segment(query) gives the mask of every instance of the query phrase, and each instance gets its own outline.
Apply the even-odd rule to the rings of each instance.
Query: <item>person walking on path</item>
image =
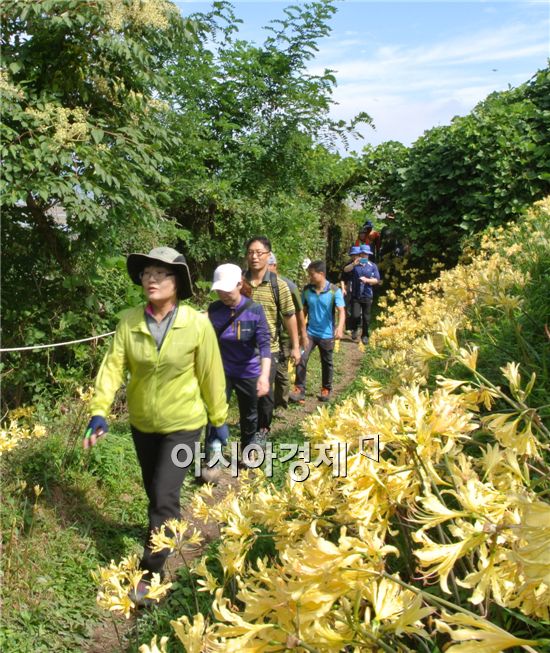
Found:
[[[335,339],[342,339],[345,326],[345,304],[341,289],[331,284],[326,278],[326,264],[322,261],[313,261],[308,268],[310,284],[306,285],[302,294],[302,300],[305,312],[308,318],[307,328],[308,342],[301,360],[296,369],[295,389],[289,396],[291,401],[301,403],[305,402],[307,368],[308,360],[314,348],[319,346],[322,370],[322,387],[318,399],[323,402],[329,401],[331,395],[333,380],[333,354]],[[335,329],[335,311],[338,316],[338,323]]]
[[[372,251],[368,245],[360,245],[360,254],[349,264],[343,269],[348,272],[352,272],[352,340],[357,341],[361,329],[361,340],[364,345],[368,344],[369,338],[369,328],[373,298],[373,287],[381,284],[380,275],[377,266],[368,259],[369,255],[372,255]]]
[[[290,338],[290,357],[297,365],[301,358],[295,312],[291,294],[287,284],[280,278],[268,270],[268,258],[271,252],[271,243],[265,236],[257,236],[250,239],[246,244],[246,250],[248,269],[245,277],[252,287],[252,299],[263,306],[270,332],[272,361],[270,373],[270,392],[259,399],[258,406],[258,444],[263,445],[266,441],[270,430],[273,415],[274,399],[273,383],[280,354],[279,332],[281,321]]]
[[[270,337],[268,324],[262,306],[250,299],[251,289],[243,280],[241,269],[236,265],[229,263],[218,266],[214,273],[212,289],[217,292],[219,299],[208,306],[208,315],[214,327],[219,341],[225,376],[227,402],[234,389],[237,397],[240,419],[240,439],[242,449],[254,442],[258,427],[258,398],[268,394],[271,363]],[[207,459],[211,457],[208,450],[216,450],[215,429],[208,429],[206,440]],[[217,477],[219,463],[204,480],[212,483]]]
[[[355,243],[356,246],[367,245],[371,248],[373,256],[375,261],[378,261],[381,245],[381,234],[377,231],[373,229],[373,224],[371,220],[367,220],[363,225],[359,231],[358,238]]]
[[[360,250],[359,246],[352,245],[348,251],[349,259],[341,273],[340,280],[340,285],[345,302],[346,319],[346,323],[345,327],[346,331],[351,331],[353,327],[352,326],[352,286],[353,274],[352,270],[346,271],[347,266],[354,261],[356,257],[360,255]]]
[[[153,553],[150,542],[151,534],[172,518],[180,519],[180,489],[191,463],[184,467],[176,464],[173,458],[173,449],[184,446],[195,452],[203,428],[208,421],[212,424],[218,439],[226,442],[228,435],[226,421],[228,409],[225,390],[225,377],[216,335],[208,317],[180,301],[192,295],[191,277],[184,256],[170,247],[158,247],[145,254],[134,253],[127,257],[127,270],[132,281],[143,288],[148,304],[129,309],[123,312],[96,379],[94,396],[90,404],[91,418],[83,442],[84,449],[94,446],[99,438],[109,432],[106,419],[118,388],[125,382],[132,435],[148,500],[148,528],[140,568],[146,573],[130,597],[138,606],[151,601],[146,597],[154,572],[162,576],[169,549]]]
[[[280,329],[279,336],[280,348],[278,361],[274,381],[274,410],[278,408],[285,409],[288,407],[290,388],[288,365],[290,357],[290,339],[286,330]],[[307,340],[306,324],[301,297],[301,293],[296,284],[291,280],[281,275],[277,275],[288,285],[294,306],[301,349],[304,350]],[[268,266],[271,273],[278,274],[276,255],[272,251],[268,258]]]

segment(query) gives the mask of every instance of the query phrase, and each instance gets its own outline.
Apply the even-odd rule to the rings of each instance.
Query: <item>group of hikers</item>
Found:
[[[170,247],[158,247],[145,254],[129,254],[126,267],[131,280],[142,287],[147,305],[128,309],[122,315],[98,373],[90,409],[92,415],[82,445],[87,449],[108,432],[107,418],[117,390],[125,382],[131,432],[148,500],[148,530],[140,565],[145,575],[131,597],[136,604],[144,604],[152,574],[161,574],[169,551],[152,552],[149,536],[171,518],[180,519],[180,490],[190,465],[174,465],[173,449],[185,445],[195,451],[205,426],[206,461],[214,458],[228,441],[228,402],[234,390],[239,407],[241,448],[253,445],[264,449],[269,438],[274,411],[305,400],[308,361],[314,349],[319,347],[322,371],[322,385],[317,396],[322,403],[330,399],[333,387],[333,353],[336,340],[343,338],[347,319],[352,339],[367,342],[373,287],[381,282],[376,264],[369,260],[379,248],[370,223],[350,249],[340,285],[329,283],[324,261],[307,262],[308,282],[301,291],[293,282],[277,273],[277,261],[268,238],[261,236],[252,237],[245,246],[247,264],[245,273],[234,263],[225,263],[214,269],[212,288],[219,297],[203,314],[182,301],[192,296],[191,276],[185,257]],[[294,389],[290,391],[289,360],[295,364]]]

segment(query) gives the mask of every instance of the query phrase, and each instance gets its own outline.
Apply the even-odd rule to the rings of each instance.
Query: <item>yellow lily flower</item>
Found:
[[[529,645],[536,645],[538,641],[519,638],[480,618],[464,614],[449,615],[443,612],[442,618],[435,620],[437,631],[450,634],[453,641],[459,641],[465,643],[452,645],[445,650],[449,653],[488,653],[499,653],[508,648]],[[454,631],[450,626],[462,626]]]

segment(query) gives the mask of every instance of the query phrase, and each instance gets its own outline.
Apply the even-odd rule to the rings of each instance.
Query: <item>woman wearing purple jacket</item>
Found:
[[[228,401],[234,389],[237,396],[240,418],[241,443],[242,449],[253,442],[257,431],[258,415],[257,406],[258,398],[269,393],[269,376],[271,363],[270,340],[269,330],[263,307],[249,298],[241,270],[236,264],[224,264],[215,269],[212,288],[219,295],[219,301],[213,302],[208,308],[208,314],[218,337],[226,381],[226,392]],[[207,452],[210,443],[207,435]]]

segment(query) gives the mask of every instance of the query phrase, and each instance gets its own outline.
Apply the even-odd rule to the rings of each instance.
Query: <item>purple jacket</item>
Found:
[[[250,378],[259,376],[261,371],[260,358],[271,358],[269,329],[263,308],[259,303],[252,302],[223,333],[218,336],[223,365],[226,376],[240,378]],[[208,315],[217,333],[235,312],[247,301],[247,297],[242,297],[238,305],[234,308],[230,308],[220,301],[213,302],[208,308]]]

